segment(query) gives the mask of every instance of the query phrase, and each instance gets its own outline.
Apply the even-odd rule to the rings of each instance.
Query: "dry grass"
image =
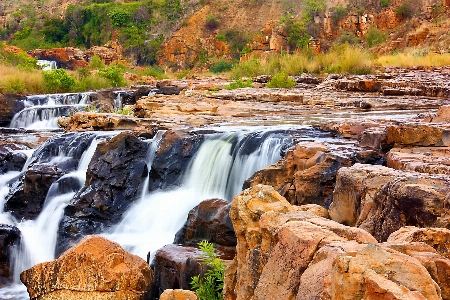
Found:
[[[435,67],[450,66],[450,53],[445,53],[441,54],[435,53],[429,53],[423,54],[417,50],[415,51],[411,50],[404,53],[394,55],[390,55],[382,56],[377,59],[377,63],[383,66],[390,66],[406,68],[425,66]]]
[[[4,65],[0,65],[0,93],[40,93],[44,92],[43,85],[42,75],[40,70],[33,70],[29,71],[21,69],[17,67],[8,66]]]

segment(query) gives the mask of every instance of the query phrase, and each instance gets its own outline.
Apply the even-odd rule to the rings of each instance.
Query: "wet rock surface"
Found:
[[[25,97],[21,95],[9,94],[4,94],[0,93],[0,127],[8,127],[14,115],[15,114],[24,108],[24,104],[20,100],[26,99],[25,98]]]
[[[123,250],[118,244],[98,236],[87,236],[79,244],[64,253],[56,260],[39,264],[21,273],[20,279],[26,286],[31,299],[99,299],[103,300],[116,299],[147,299],[153,279],[153,273],[149,265],[142,259]]]
[[[6,173],[10,171],[20,171],[25,164],[27,157],[24,153],[19,152],[16,150],[28,150],[28,147],[20,144],[5,144],[0,146],[0,174]]]
[[[87,171],[86,184],[74,197],[66,208],[59,229],[59,242],[57,248],[59,253],[75,244],[84,235],[102,232],[108,227],[118,222],[124,212],[138,196],[142,188],[143,179],[148,176],[148,170],[146,162],[146,157],[148,149],[148,144],[129,132],[124,132],[106,141],[99,143]]]
[[[12,278],[11,265],[13,258],[10,253],[11,247],[18,247],[20,244],[20,237],[21,233],[17,227],[4,224],[0,224],[0,285],[11,282]]]

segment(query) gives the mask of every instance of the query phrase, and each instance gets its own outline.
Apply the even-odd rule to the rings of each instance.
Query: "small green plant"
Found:
[[[344,44],[346,43],[352,45],[357,44],[360,42],[357,36],[352,32],[348,31],[345,31],[341,33],[341,34],[336,40],[337,43],[340,44]]]
[[[95,105],[91,105],[90,106],[86,106],[82,109],[86,112],[97,112],[97,107]]]
[[[251,78],[244,80],[241,78],[239,78],[239,79],[235,81],[230,83],[231,84],[225,85],[223,87],[224,89],[231,90],[240,88],[244,88],[251,87],[253,86]]]
[[[122,109],[120,109],[115,112],[118,114],[119,114],[127,116],[131,116],[133,113],[130,107],[125,107]]]
[[[90,61],[89,68],[93,70],[97,70],[102,69],[106,66],[105,65],[101,59],[98,55],[94,55],[91,59]]]
[[[338,22],[346,15],[348,11],[347,7],[342,6],[344,5],[339,4],[339,5],[335,7],[332,15],[332,19],[334,24],[337,25]]]
[[[231,62],[228,62],[224,60],[221,60],[216,63],[212,64],[209,70],[214,73],[220,73],[229,71],[232,69],[233,65]]]
[[[291,88],[295,86],[296,85],[296,81],[283,72],[282,72],[275,74],[271,79],[266,85],[266,87],[273,88]]]
[[[387,37],[387,35],[382,31],[373,26],[369,28],[369,29],[366,36],[366,40],[368,47],[372,47],[380,44],[386,41]]]
[[[380,6],[382,7],[386,7],[390,4],[392,0],[380,0]]]
[[[100,70],[99,70],[98,74],[102,77],[108,79],[110,82],[114,87],[118,87],[127,85],[127,84],[123,76],[123,72],[125,71],[125,67],[123,65],[119,64],[110,64],[110,65]]]
[[[75,85],[75,79],[71,76],[63,69],[56,69],[54,70],[46,71],[42,72],[43,81],[45,88],[47,92],[70,92]]]
[[[227,39],[225,35],[226,34],[217,34],[216,37],[216,39],[222,41],[226,41]]]
[[[215,30],[219,25],[221,21],[217,16],[213,14],[208,14],[206,18],[206,22],[205,25],[208,30]]]
[[[191,282],[192,288],[196,293],[201,300],[222,300],[223,298],[222,292],[224,283],[225,266],[215,252],[213,244],[204,240],[199,243],[199,249],[204,252],[204,256],[205,260],[203,263],[209,267],[203,276],[198,275],[193,277]]]

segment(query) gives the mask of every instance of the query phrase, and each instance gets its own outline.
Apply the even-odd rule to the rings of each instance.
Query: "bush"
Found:
[[[294,49],[298,48],[300,49],[305,48],[308,46],[311,36],[305,31],[307,30],[305,22],[301,20],[294,20],[288,19],[284,22],[287,34],[287,40],[290,47]]]
[[[125,70],[124,66],[119,64],[110,64],[110,65],[100,70],[99,70],[98,74],[102,77],[108,79],[110,82],[114,87],[118,87],[128,85],[123,76],[123,73]]]
[[[386,7],[390,4],[392,0],[380,0],[380,6],[382,7]]]
[[[90,69],[95,70],[103,69],[105,66],[105,65],[101,59],[98,55],[94,55],[91,59],[89,66]]]
[[[122,27],[127,25],[130,21],[130,13],[122,8],[118,7],[117,6],[108,13],[108,17],[110,17],[112,24],[116,27]]]
[[[253,87],[253,84],[251,79],[242,80],[244,79],[241,78],[237,80],[233,82],[232,82],[228,85],[224,85],[224,88],[230,90],[241,88]]]
[[[380,44],[386,41],[387,37],[387,36],[384,32],[380,30],[375,27],[371,27],[368,31],[366,36],[366,40],[368,47],[372,47]]]
[[[339,44],[344,44],[346,43],[351,45],[356,44],[358,44],[360,41],[356,35],[353,32],[345,31],[337,38],[336,42]]]
[[[224,60],[220,60],[220,61],[216,63],[211,65],[210,70],[211,72],[216,73],[220,73],[224,72],[229,71],[232,69],[233,65],[231,62],[228,62]]]
[[[396,8],[396,14],[402,17],[403,18],[409,18],[413,16],[416,12],[414,7],[413,6],[410,2],[405,2],[400,5],[400,6]]]
[[[346,6],[345,8],[343,5],[339,4],[339,5],[335,7],[332,15],[332,19],[335,25],[336,24],[337,24],[339,20],[340,20],[346,15],[348,10]]]
[[[220,19],[215,15],[214,14],[210,14],[206,17],[206,21],[205,25],[208,30],[214,30],[218,27],[220,23]]]
[[[199,243],[199,249],[205,253],[204,257],[206,261],[202,262],[209,267],[203,276],[198,275],[193,277],[191,282],[192,288],[196,293],[201,300],[222,300],[223,298],[222,292],[224,284],[225,265],[223,263],[217,256],[214,250],[213,244],[208,242],[204,240]]]
[[[272,78],[266,85],[266,87],[273,88],[291,88],[295,86],[296,85],[296,81],[289,77],[286,73],[282,72],[275,74]]]
[[[47,71],[42,72],[44,86],[47,92],[68,92],[72,90],[75,85],[75,80],[72,76],[68,75],[64,69],[57,69],[53,70]]]

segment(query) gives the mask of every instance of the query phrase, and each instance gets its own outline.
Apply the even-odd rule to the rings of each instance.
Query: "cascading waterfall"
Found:
[[[11,128],[42,129],[58,129],[57,120],[59,116],[67,116],[76,109],[80,109],[85,106],[91,93],[83,93],[81,94],[54,94],[34,96],[29,96],[24,100],[25,108],[21,111],[14,115],[10,125]]]
[[[84,185],[86,177],[86,171],[99,142],[108,136],[113,135],[117,133],[100,133],[92,141],[87,149],[83,152],[76,171],[66,174],[53,184],[50,188],[44,203],[43,209],[36,220],[24,220],[19,222],[7,212],[3,212],[5,197],[9,188],[5,185],[8,181],[19,174],[21,172],[10,172],[0,176],[0,182],[5,184],[0,187],[0,219],[1,223],[12,225],[16,226],[21,232],[21,241],[18,249],[12,249],[13,285],[0,289],[0,299],[29,299],[24,286],[20,281],[20,273],[24,270],[44,261],[50,261],[55,259],[55,249],[57,238],[57,230],[65,208],[74,195],[76,191],[68,187],[64,187],[65,180],[72,177],[79,181],[81,187]],[[66,155],[70,155],[73,149],[60,149],[58,155],[55,159],[62,158]]]
[[[145,259],[149,250],[153,256],[156,250],[167,244],[172,243],[176,233],[183,225],[187,217],[189,210],[204,200],[212,198],[220,198],[229,200],[240,191],[244,180],[256,171],[277,161],[281,158],[281,148],[293,140],[285,135],[267,132],[235,132],[209,135],[202,144],[191,163],[180,187],[170,191],[159,191],[152,193],[146,193],[126,212],[122,221],[109,232],[104,234],[106,238],[116,241],[129,251]]]
[[[42,70],[47,71],[55,69],[57,69],[57,63],[55,61],[45,60],[37,60],[37,65],[41,67]]]

